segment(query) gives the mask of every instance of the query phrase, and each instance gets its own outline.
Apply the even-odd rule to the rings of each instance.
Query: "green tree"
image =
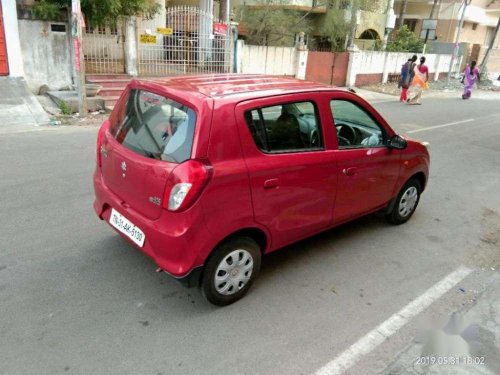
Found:
[[[250,44],[263,45],[291,45],[294,40],[294,36],[300,32],[309,33],[312,28],[309,18],[298,11],[286,9],[282,6],[285,2],[269,0],[263,0],[257,6],[249,7],[244,7],[237,12],[240,14],[239,21],[249,29],[247,40]]]
[[[91,24],[96,25],[108,23],[114,23],[118,17],[123,16],[144,15],[142,16],[150,17],[159,11],[160,7],[155,0],[81,0],[81,8],[87,19]],[[35,5],[33,9],[35,15],[40,18],[45,19],[57,19],[63,9],[71,8],[71,0],[39,0]]]
[[[262,45],[291,45],[294,35],[300,32],[310,33],[313,29],[314,21],[318,21],[318,17],[324,18],[315,23],[315,33],[323,36],[331,42],[333,50],[343,49],[345,38],[349,33],[351,23],[345,20],[345,13],[352,5],[352,0],[319,0],[306,12],[302,12],[286,9],[284,5],[289,5],[289,1],[283,0],[260,0],[257,6],[248,7],[244,6],[237,10],[237,19],[249,30],[248,43]],[[356,8],[365,11],[372,11],[379,6],[379,1],[369,0],[356,0]],[[324,7],[328,9],[327,13],[323,16],[314,15],[314,10],[319,7]]]
[[[331,44],[332,51],[336,51],[343,50],[345,43],[345,39],[350,30],[350,24],[345,20],[344,13],[340,12],[336,9],[330,9],[325,16],[324,21],[322,25],[318,31],[320,35],[327,37]]]
[[[394,52],[410,52],[419,53],[423,51],[424,42],[419,38],[411,31],[410,31],[406,25],[399,28],[393,41],[389,42],[387,46],[387,51]]]

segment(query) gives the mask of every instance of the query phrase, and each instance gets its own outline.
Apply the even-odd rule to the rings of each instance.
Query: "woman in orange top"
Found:
[[[428,67],[424,64],[427,59],[424,57],[420,57],[420,64],[414,68],[415,75],[412,81],[411,85],[411,89],[415,95],[410,95],[410,98],[406,101],[411,104],[421,105],[421,99],[422,91],[428,87],[428,81],[429,77],[428,72]]]

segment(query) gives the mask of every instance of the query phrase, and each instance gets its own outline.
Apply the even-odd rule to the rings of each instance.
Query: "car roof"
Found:
[[[200,75],[178,76],[171,77],[147,79],[138,80],[142,85],[146,86],[150,83],[172,89],[178,92],[181,91],[194,93],[215,99],[220,98],[226,98],[234,96],[251,98],[272,95],[302,92],[331,91],[346,91],[346,90],[319,83],[300,80],[292,77],[255,74],[204,74]]]

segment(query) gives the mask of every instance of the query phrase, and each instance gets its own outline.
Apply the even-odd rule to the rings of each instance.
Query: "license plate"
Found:
[[[111,225],[129,238],[135,243],[141,247],[143,246],[145,240],[145,236],[143,232],[125,217],[113,209],[112,208],[111,215],[109,221]]]

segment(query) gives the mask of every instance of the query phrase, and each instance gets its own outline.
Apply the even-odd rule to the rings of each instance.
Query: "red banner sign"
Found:
[[[227,35],[228,27],[228,25],[221,23],[214,23],[213,26],[213,33],[216,35]]]
[[[80,63],[80,59],[79,38],[75,38],[74,41],[74,48],[75,64],[75,68],[77,72],[79,72],[81,68]]]

